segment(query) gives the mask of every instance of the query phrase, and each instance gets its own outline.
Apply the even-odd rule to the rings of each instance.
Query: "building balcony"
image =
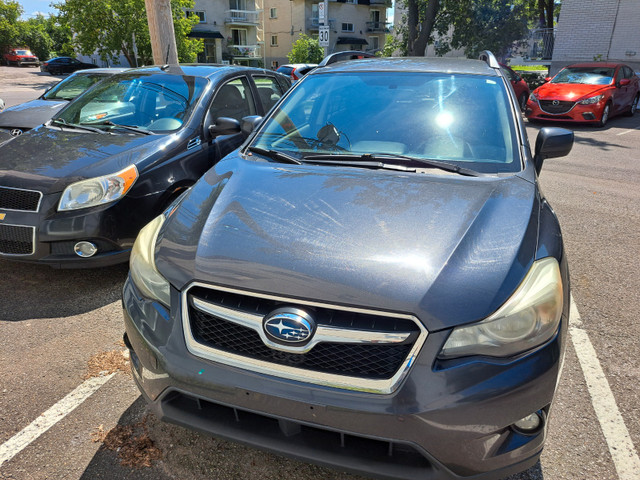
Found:
[[[261,52],[260,45],[228,45],[229,51],[235,58],[262,58]]]
[[[392,4],[391,0],[370,0],[370,6],[382,6],[388,8],[389,8],[393,5]]]
[[[386,22],[379,21],[375,22],[366,22],[367,32],[380,33],[388,33],[389,31],[389,27],[391,24],[391,22]]]
[[[254,26],[258,26],[260,24],[259,19],[259,15],[262,10],[229,10],[225,12],[225,24],[230,25]]]

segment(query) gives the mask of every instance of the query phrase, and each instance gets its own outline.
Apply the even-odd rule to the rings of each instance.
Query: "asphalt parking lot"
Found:
[[[289,460],[159,422],[147,409],[127,370],[127,360],[121,340],[123,331],[120,290],[127,273],[127,265],[88,271],[64,271],[0,260],[0,479],[318,479],[357,479],[361,477]],[[640,478],[638,451],[640,444],[639,392],[640,280],[637,255],[640,247],[640,116],[613,118],[605,129],[577,127],[575,146],[568,157],[546,161],[540,185],[561,220],[570,267],[574,302],[565,362],[552,415],[546,447],[539,465],[508,480],[635,480]],[[60,79],[31,68],[0,67],[0,96],[10,105],[31,99]],[[527,129],[532,144],[541,125],[528,124]]]

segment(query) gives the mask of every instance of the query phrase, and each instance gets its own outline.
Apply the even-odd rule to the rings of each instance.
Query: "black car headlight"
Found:
[[[535,262],[520,285],[511,297],[491,316],[477,323],[454,328],[438,356],[444,359],[474,355],[484,355],[502,357],[514,355],[531,349],[544,343],[553,337],[559,326],[563,308],[563,288],[560,270],[557,260],[549,257]]]
[[[169,308],[170,305],[170,288],[169,283],[158,271],[155,264],[155,248],[159,232],[165,220],[165,215],[159,215],[141,230],[134,244],[130,257],[130,274],[133,281],[137,288],[143,296],[152,299],[157,300]]]
[[[59,202],[58,209],[60,211],[74,210],[96,206],[116,201],[123,197],[131,188],[139,176],[135,165],[132,165],[119,172],[112,174],[80,181],[69,185],[64,191]]]

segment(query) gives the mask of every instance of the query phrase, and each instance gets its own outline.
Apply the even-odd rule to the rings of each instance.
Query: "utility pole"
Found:
[[[151,45],[154,64],[158,65],[169,64],[178,64],[178,59],[173,22],[170,0],[145,0],[146,11],[147,13]]]

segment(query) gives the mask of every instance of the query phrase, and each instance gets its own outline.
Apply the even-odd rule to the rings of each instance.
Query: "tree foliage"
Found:
[[[320,47],[318,40],[311,37],[305,34],[300,34],[300,38],[293,43],[291,51],[287,55],[289,62],[294,63],[318,63],[324,58],[324,51],[322,47]]]
[[[16,1],[8,1],[0,0],[0,46],[3,50],[8,47],[17,45],[20,40],[21,31],[19,22],[19,18],[23,11],[21,5]]]
[[[152,62],[152,55],[148,24],[144,0],[67,0],[55,5],[61,12],[66,22],[75,34],[74,43],[81,53],[89,56],[95,52],[105,61],[115,61],[120,54],[124,55],[130,65],[134,66],[138,64],[137,58],[144,64]],[[196,16],[186,17],[184,9],[194,8],[194,0],[171,0],[179,62],[190,62],[195,60],[198,52],[203,51],[203,43],[201,39],[194,39],[186,37],[198,20]]]

